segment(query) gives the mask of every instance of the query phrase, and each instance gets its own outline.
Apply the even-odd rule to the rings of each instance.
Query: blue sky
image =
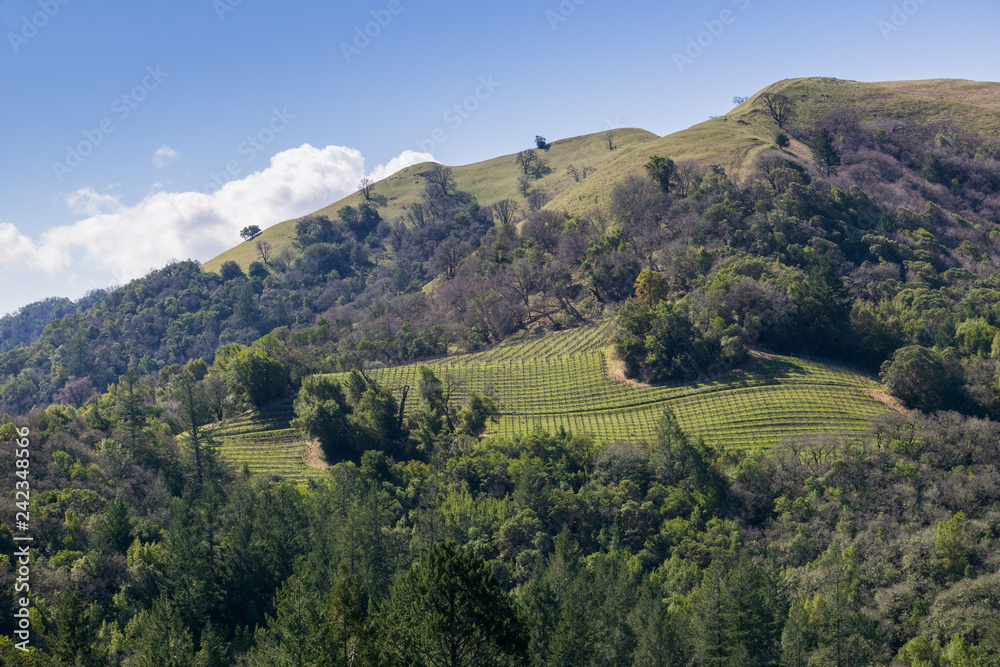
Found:
[[[709,2],[639,2],[628,0],[511,0],[501,3],[377,0],[351,3],[249,0],[174,0],[168,3],[66,0],[0,0],[2,159],[0,163],[0,282],[0,314],[51,295],[78,297],[90,289],[123,283],[173,258],[207,260],[239,241],[238,230],[247,223],[267,226],[318,209],[352,191],[364,175],[380,176],[431,156],[447,165],[470,163],[527,148],[537,133],[553,140],[615,127],[641,127],[663,136],[729,110],[733,95],[749,95],[777,80],[803,76],[828,76],[866,81],[935,78],[997,80],[999,7],[985,0],[794,2],[787,0],[713,0]]]

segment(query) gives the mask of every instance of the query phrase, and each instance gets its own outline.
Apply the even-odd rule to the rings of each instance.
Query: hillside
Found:
[[[773,121],[762,108],[760,98],[763,93],[783,93],[797,103],[797,122],[804,125],[815,122],[836,108],[849,108],[860,113],[860,120],[901,119],[916,123],[948,122],[970,131],[996,134],[1000,128],[1000,84],[950,80],[941,80],[865,83],[826,78],[801,78],[778,82],[760,91],[726,114],[645,144],[614,162],[598,174],[555,198],[548,207],[578,214],[607,203],[613,185],[631,175],[643,175],[643,164],[653,155],[669,156],[676,161],[688,159],[723,166],[735,180],[741,181],[750,175],[756,158],[760,153],[773,147],[775,129]],[[793,135],[789,153],[805,161],[811,161],[811,150]]]
[[[501,438],[524,437],[537,431],[588,433],[600,447],[616,440],[655,440],[657,425],[665,408],[673,409],[685,431],[720,449],[770,448],[788,437],[859,435],[867,429],[872,419],[891,411],[872,396],[884,391],[882,385],[864,374],[836,365],[783,356],[759,355],[743,368],[720,371],[716,377],[664,386],[642,385],[622,379],[608,342],[615,325],[610,321],[573,330],[508,342],[484,352],[453,356],[424,362],[439,377],[458,385],[452,399],[458,404],[466,403],[471,392],[491,394],[500,404],[500,419],[488,427],[487,436]],[[284,403],[264,411],[248,413],[212,429],[222,456],[238,470],[245,464],[252,473],[275,474],[296,482],[323,474],[306,463],[310,451],[304,438],[288,425],[292,416],[292,404]],[[404,386],[413,391],[418,384],[417,364],[370,370],[370,376],[401,398]],[[407,414],[412,414],[416,401],[407,402]]]
[[[548,154],[554,170],[534,184],[561,188],[555,168],[608,154],[599,169],[542,209],[506,219],[470,202],[505,194],[517,172],[510,156],[464,170],[417,166],[379,185],[389,212],[422,200],[408,224],[383,225],[371,214],[311,218],[295,232],[296,257],[240,271],[205,272],[195,261],[175,262],[73,310],[57,300],[5,320],[11,336],[34,340],[0,355],[0,468],[11,482],[1,500],[0,538],[9,553],[30,538],[30,620],[37,653],[11,663],[15,615],[0,619],[0,664],[121,665],[410,664],[413,628],[427,646],[469,618],[429,628],[445,589],[476,606],[473,647],[507,636],[512,655],[465,659],[462,665],[636,665],[884,665],[949,667],[1000,664],[1000,272],[1000,155],[996,85],[952,81],[876,84],[800,78],[771,86],[794,101],[798,114],[784,129],[817,149],[794,140],[783,151],[771,145],[778,125],[761,112],[759,95],[722,117],[660,140],[638,131],[631,145],[607,151],[596,136],[554,143]],[[23,563],[8,559],[1,587],[12,601]],[[291,242],[292,221],[266,236]]]
[[[546,191],[554,196],[575,184],[566,170],[571,164],[581,171],[585,165],[598,171],[633,150],[657,139],[656,135],[639,129],[620,129],[551,142],[550,149],[541,152],[551,171],[531,185],[533,191]],[[505,198],[523,201],[516,182],[521,172],[515,162],[516,153],[469,165],[451,167],[458,188],[474,195],[480,204],[484,206]],[[376,193],[387,198],[387,205],[379,211],[383,219],[391,220],[404,214],[407,206],[419,201],[425,183],[420,176],[431,164],[426,163],[409,167],[377,183],[375,189]],[[224,261],[235,261],[245,270],[257,256],[255,245],[257,239],[270,242],[276,254],[293,246],[295,219],[271,226],[252,242],[244,242],[202,265],[205,271],[218,271]],[[365,201],[360,193],[355,193],[316,212],[334,218],[341,207],[349,205],[355,207]],[[614,151],[608,149],[607,134],[613,134]]]
[[[572,331],[556,333],[502,345],[488,351],[426,362],[439,378],[450,377],[459,384],[454,400],[464,404],[470,392],[490,392],[500,402],[501,418],[487,432],[494,437],[524,436],[538,429],[553,433],[561,428],[574,433],[588,433],[604,444],[617,440],[654,439],[658,422],[665,408],[673,409],[686,432],[703,436],[707,442],[720,448],[754,448],[776,446],[785,436],[856,433],[864,430],[871,419],[890,410],[870,396],[882,385],[868,377],[837,366],[788,357],[765,355],[746,367],[718,373],[718,377],[667,386],[640,385],[615,376],[613,352],[608,346],[614,324],[609,322]],[[372,371],[373,378],[400,394],[403,386],[418,386],[416,364]]]
[[[622,129],[553,142],[543,154],[553,171],[534,184],[534,190],[545,190],[554,197],[545,208],[580,215],[607,205],[613,187],[631,176],[644,176],[643,166],[653,154],[669,156],[676,161],[696,160],[703,165],[720,164],[738,183],[749,176],[758,155],[773,147],[774,124],[761,107],[760,96],[764,93],[783,93],[797,102],[796,119],[802,126],[815,122],[834,109],[850,108],[858,112],[862,120],[901,119],[918,123],[948,122],[969,131],[995,134],[1000,128],[1000,84],[957,80],[933,80],[866,83],[827,78],[802,78],[782,81],[765,88],[726,114],[661,138],[640,129]],[[507,197],[523,203],[516,181],[520,173],[513,154],[470,165],[452,167],[458,187],[475,195],[482,206]],[[418,201],[423,185],[419,175],[428,165],[415,165],[376,184],[376,192],[389,198],[388,205],[380,211],[384,219],[390,220],[404,213],[407,206]],[[236,261],[244,270],[257,256],[253,243],[242,243],[202,265],[205,271],[217,271],[224,261]],[[278,253],[292,246],[295,220],[268,227],[260,238],[269,242]],[[364,200],[358,192],[316,212],[333,218],[344,205],[356,206]],[[788,153],[806,162],[811,161],[810,149],[793,134]],[[576,183],[565,171],[571,163],[581,169],[584,164],[597,170],[587,178]],[[615,150],[609,152],[606,141],[609,133],[614,135]]]

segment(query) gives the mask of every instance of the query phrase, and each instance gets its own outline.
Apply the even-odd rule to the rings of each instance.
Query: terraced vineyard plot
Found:
[[[217,441],[221,457],[239,470],[246,464],[252,474],[274,474],[296,482],[302,482],[310,478],[324,475],[323,471],[310,467],[306,463],[307,446],[301,434],[289,424],[294,415],[292,403],[286,402],[269,408],[262,412],[249,413],[208,430]]]
[[[839,366],[788,357],[769,358],[725,374],[717,380],[651,387],[639,387],[611,381],[605,369],[606,349],[613,327],[605,323],[498,347],[485,352],[435,360],[428,364],[440,378],[450,376],[458,383],[457,400],[464,402],[470,392],[490,391],[499,399],[502,415],[491,434],[506,436],[524,434],[538,428],[552,431],[562,427],[577,432],[590,432],[599,440],[652,438],[664,407],[672,406],[686,431],[704,436],[707,442],[724,447],[764,447],[776,444],[785,436],[807,433],[855,432],[864,428],[869,419],[890,410],[867,393],[882,386],[873,379]],[[404,386],[417,387],[416,364],[372,371],[378,381],[400,394]],[[414,407],[414,393],[410,393],[409,410]]]

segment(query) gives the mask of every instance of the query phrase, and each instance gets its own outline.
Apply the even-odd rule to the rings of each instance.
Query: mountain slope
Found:
[[[596,169],[598,174],[607,165],[633,150],[657,140],[657,136],[642,129],[620,129],[552,142],[548,150],[539,151],[551,171],[540,179],[532,182],[532,191],[547,191],[553,196],[574,185],[574,180],[566,171],[571,164],[581,171],[586,166]],[[524,204],[524,197],[519,193],[518,178],[522,173],[516,162],[516,155],[512,154],[469,165],[453,167],[453,175],[459,189],[473,194],[484,207],[506,197]],[[390,220],[405,214],[406,207],[419,200],[425,182],[420,176],[431,164],[425,163],[409,167],[377,183],[375,193],[386,197],[389,203],[378,211],[384,220]],[[245,271],[251,261],[257,260],[256,239],[264,240],[271,244],[276,255],[293,245],[296,220],[289,220],[270,227],[253,241],[240,244],[203,264],[205,271],[218,271],[224,261],[236,261]],[[364,201],[359,191],[316,212],[334,218],[340,208],[347,205],[357,206]],[[613,132],[615,149],[608,150],[607,138]]]
[[[951,123],[965,130],[989,134],[1000,132],[1000,83],[945,79],[867,83],[819,77],[783,80],[765,88],[726,114],[661,138],[640,129],[614,130],[616,149],[607,150],[607,132],[557,141],[543,155],[553,171],[533,185],[533,189],[546,191],[554,197],[545,208],[581,215],[607,204],[614,185],[631,176],[644,175],[643,166],[653,155],[669,156],[676,161],[690,159],[699,161],[703,166],[719,164],[738,182],[750,175],[757,155],[773,146],[775,124],[764,110],[760,97],[765,93],[784,93],[796,103],[796,120],[801,126],[815,122],[836,108],[848,107],[858,112],[862,120],[903,119],[919,123]],[[513,154],[470,165],[452,168],[459,189],[472,192],[483,206],[508,197],[523,204],[525,199],[518,190],[517,180],[520,173]],[[387,221],[404,213],[407,206],[418,201],[424,184],[419,174],[427,169],[427,163],[408,168],[376,184],[376,192],[389,198],[388,205],[379,212]],[[217,271],[224,261],[234,260],[245,269],[257,256],[254,243],[243,243],[203,264],[205,271]],[[277,254],[293,245],[295,220],[288,221],[269,227],[260,238],[269,242]],[[316,212],[333,217],[342,206],[360,204],[363,198],[357,192]],[[811,160],[811,150],[790,131],[792,142],[788,152],[804,160]],[[565,171],[571,163],[581,170],[585,164],[597,170],[589,177],[576,183]]]
[[[549,208],[558,209],[577,214],[608,203],[614,184],[632,175],[642,175],[645,162],[653,155],[668,156],[675,160],[694,159],[706,166],[718,163],[738,182],[748,176],[759,153],[774,146],[775,123],[763,109],[761,97],[764,93],[783,93],[795,102],[797,120],[801,125],[815,122],[835,109],[848,107],[858,112],[862,120],[887,119],[904,119],[920,123],[949,122],[969,131],[996,134],[1000,129],[1000,83],[986,83],[958,80],[941,80],[865,83],[826,78],[804,78],[781,81],[765,88],[725,115],[645,144],[614,162],[590,179],[564,192],[549,204]],[[811,160],[811,149],[793,136],[789,152],[805,160]]]

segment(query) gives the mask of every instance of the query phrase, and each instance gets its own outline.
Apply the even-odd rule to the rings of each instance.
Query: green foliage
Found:
[[[942,583],[946,584],[962,578],[968,575],[978,560],[973,536],[964,512],[958,511],[950,520],[938,522],[935,529],[934,552],[934,565],[938,579]]]
[[[815,162],[824,168],[827,175],[831,175],[837,166],[841,164],[842,159],[840,149],[837,147],[835,135],[827,129],[823,129],[812,141],[812,156]]]
[[[232,261],[228,261],[223,264],[220,269],[220,276],[224,282],[229,282],[239,278],[246,277],[239,265]]]
[[[120,496],[107,505],[104,512],[95,522],[96,543],[124,554],[132,543],[133,519],[129,507]]]
[[[250,666],[283,664],[337,667],[372,663],[374,648],[369,626],[367,600],[355,581],[343,572],[325,599],[298,574],[290,577],[276,595],[275,616],[267,618],[267,626],[258,628],[255,634],[256,647],[249,661]]]
[[[114,394],[115,398],[115,410],[118,420],[127,430],[131,447],[136,452],[141,441],[147,417],[146,408],[148,399],[146,386],[140,385],[138,375],[130,369],[122,378]]]
[[[722,332],[714,330],[702,331],[691,320],[684,305],[672,304],[661,300],[651,307],[650,299],[637,298],[629,301],[620,311],[617,332],[614,339],[616,353],[625,364],[630,374],[654,381],[662,381],[695,377],[712,363],[715,359],[723,356],[721,344]],[[742,354],[742,346],[737,345],[729,353],[738,356]]]
[[[955,333],[955,342],[960,352],[965,356],[977,356],[984,357],[991,356],[995,340],[1000,333],[1000,329],[991,325],[983,318],[979,317],[966,320],[957,326]]]
[[[247,404],[259,408],[286,394],[289,383],[288,371],[281,363],[270,356],[265,350],[255,346],[249,347],[237,344],[230,344],[220,349],[216,358],[216,364],[227,387],[232,394]]]
[[[488,422],[496,423],[500,414],[499,406],[496,400],[489,396],[483,396],[475,393],[470,396],[468,403],[459,413],[457,419],[459,433],[473,437],[481,435],[486,428]]]
[[[923,178],[932,183],[941,184],[947,184],[947,175],[944,167],[937,155],[931,152],[926,155],[921,168],[920,174]]]
[[[312,376],[305,379],[295,402],[295,418],[290,424],[309,436],[319,440],[329,460],[334,461],[346,458],[358,460],[363,452],[370,450],[390,450],[399,444],[403,436],[398,402],[390,391],[366,379],[356,371],[348,376],[348,392],[346,396],[342,382],[334,377]]]
[[[320,215],[311,215],[302,218],[295,223],[295,231],[296,244],[302,249],[318,243],[333,243],[339,240],[338,235],[333,223],[328,217]],[[346,220],[345,214],[342,209],[341,218]]]
[[[694,598],[696,612],[692,632],[695,664],[711,665],[745,664],[750,665],[768,665],[777,663],[784,610],[779,589],[778,573],[772,564],[759,564],[744,556],[728,572],[717,563],[707,569],[701,586]]]
[[[353,453],[350,426],[347,420],[350,411],[341,382],[331,377],[314,376],[305,379],[295,402],[295,418],[291,423],[293,427],[318,440],[329,455],[340,454],[341,458]]]
[[[892,359],[883,364],[881,375],[883,381],[890,392],[901,399],[908,407],[926,412],[943,409],[948,409],[955,405],[958,388],[958,382],[953,373],[947,368],[941,355],[934,350],[919,346],[909,346],[897,350]]]
[[[103,646],[95,640],[97,625],[97,606],[86,607],[73,591],[65,591],[58,596],[58,602],[52,614],[52,627],[45,635],[45,642],[54,660],[55,665],[71,667],[102,667],[107,664],[107,656]]]
[[[190,667],[194,662],[195,654],[193,640],[190,632],[183,622],[175,606],[163,597],[159,597],[154,603],[152,609],[141,612],[128,623],[125,629],[125,644],[131,656],[130,663],[136,667]]]
[[[393,589],[391,603],[384,623],[384,645],[387,657],[401,664],[410,664],[415,660],[425,664],[437,664],[449,667],[483,667],[524,663],[527,656],[526,628],[514,601],[500,588],[483,559],[449,541],[435,546],[401,577]]]
[[[673,180],[677,168],[675,163],[672,159],[657,155],[654,155],[644,166],[650,178],[655,181],[663,192],[669,194],[672,180]]]
[[[635,297],[651,308],[668,297],[667,286],[661,275],[657,271],[643,270],[639,275],[635,283]]]

